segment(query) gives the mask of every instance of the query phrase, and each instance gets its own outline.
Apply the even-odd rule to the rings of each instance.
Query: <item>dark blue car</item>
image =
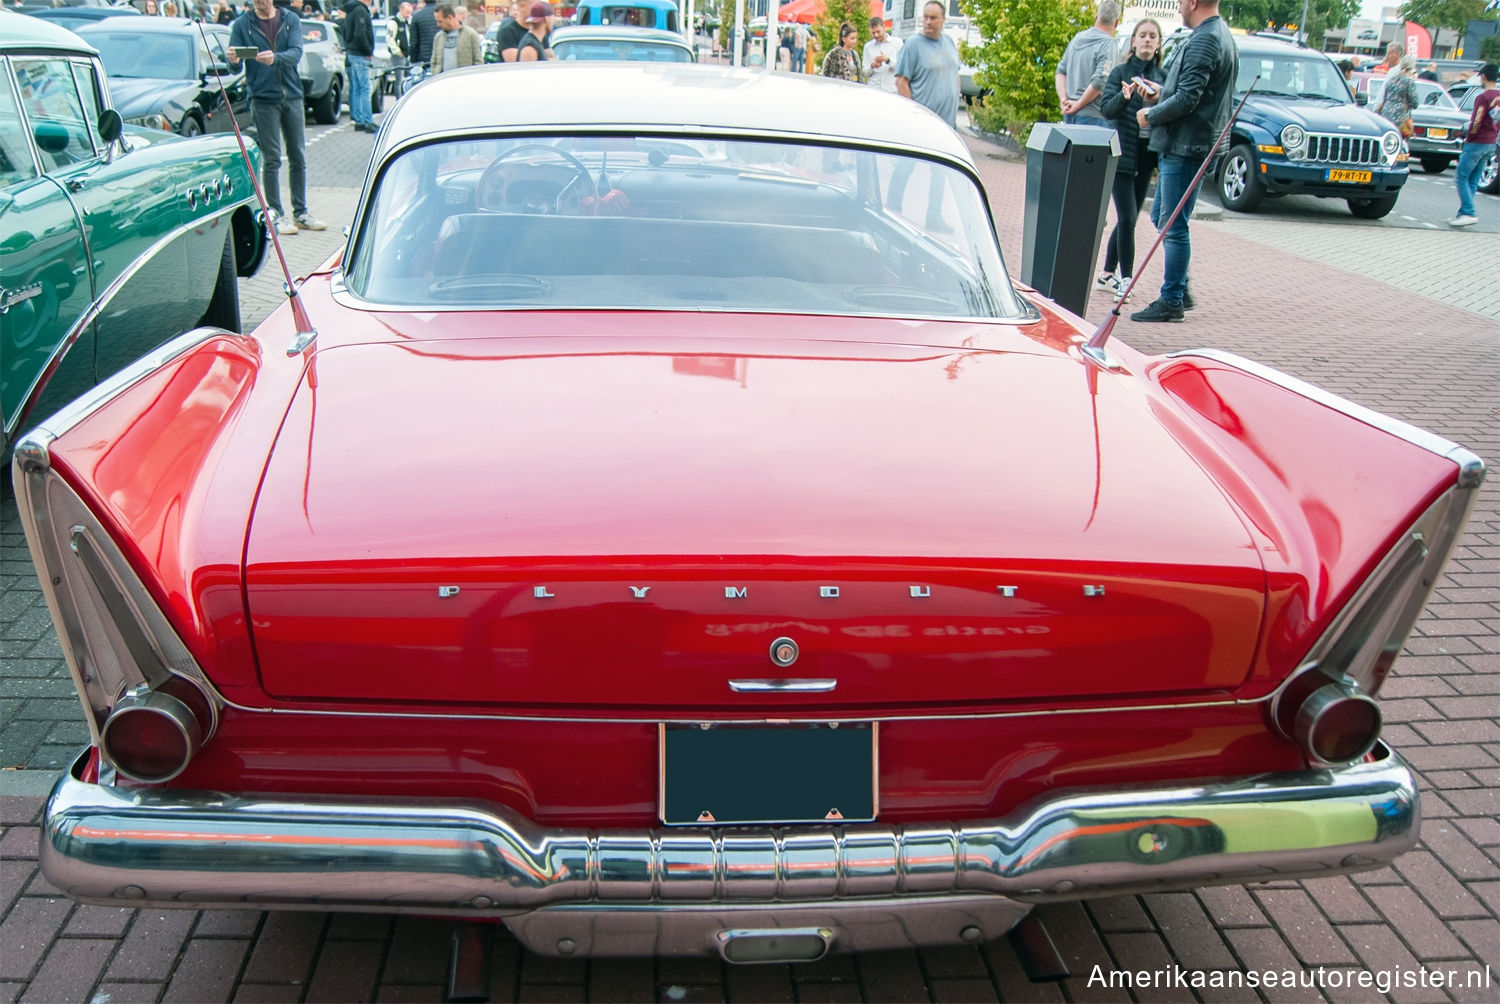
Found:
[[[18,12],[43,19],[73,31],[85,26],[94,24],[101,20],[119,16],[140,16],[139,11],[132,7],[124,6],[95,6],[71,5],[59,7],[25,7],[17,8]]]
[[[1242,96],[1258,74],[1260,79],[1232,128],[1229,152],[1221,161],[1215,182],[1224,207],[1243,212],[1253,211],[1266,196],[1295,194],[1344,199],[1354,215],[1368,219],[1381,219],[1394,208],[1400,190],[1408,178],[1408,149],[1393,124],[1357,104],[1337,67],[1327,56],[1288,41],[1260,36],[1236,36],[1240,62],[1236,90]]]

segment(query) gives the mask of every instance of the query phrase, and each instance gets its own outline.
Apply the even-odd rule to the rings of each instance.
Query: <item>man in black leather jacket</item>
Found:
[[[1160,229],[1186,192],[1187,198],[1181,212],[1164,237],[1164,279],[1159,298],[1143,310],[1131,314],[1133,321],[1181,321],[1184,316],[1189,261],[1191,254],[1188,224],[1197,196],[1197,186],[1190,184],[1205,159],[1216,154],[1213,145],[1231,115],[1238,64],[1237,48],[1227,25],[1218,14],[1218,0],[1177,0],[1184,24],[1194,29],[1168,68],[1165,83],[1155,103],[1137,112],[1139,126],[1151,129],[1150,148],[1159,154],[1158,184],[1152,207],[1153,222]]]
[[[424,67],[430,62],[432,42],[438,32],[436,21],[436,6],[433,0],[426,0],[412,17],[410,29],[412,51],[408,55],[413,66]]]

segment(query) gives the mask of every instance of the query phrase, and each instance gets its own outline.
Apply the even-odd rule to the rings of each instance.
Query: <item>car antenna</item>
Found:
[[[1084,356],[1109,369],[1119,369],[1119,363],[1105,351],[1104,347],[1120,315],[1122,307],[1145,271],[1145,267],[1162,243],[1165,236],[1183,209],[1190,194],[1194,192],[1240,112],[1260,78],[1258,73],[1251,82],[1243,98],[1238,103],[1193,179],[1164,225],[1159,230],[1155,241],[1143,259],[1135,268],[1135,274],[1104,320],[1085,343],[1081,351]]]
[[[275,226],[271,224],[271,211],[266,200],[260,178],[251,159],[221,76],[216,71],[214,75],[217,84],[262,214],[262,220],[277,256],[284,278],[284,286],[296,327],[296,335],[285,351],[288,356],[296,356],[316,340],[317,335],[303,304],[280,243]],[[196,24],[206,52],[213,52],[200,20]]]

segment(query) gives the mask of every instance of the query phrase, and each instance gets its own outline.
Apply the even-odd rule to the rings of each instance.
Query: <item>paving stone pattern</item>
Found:
[[[810,966],[735,967],[701,959],[557,960],[529,955],[501,930],[493,947],[491,997],[498,1001],[806,1001],[1379,1000],[1402,1002],[1500,999],[1500,493],[1500,479],[1490,478],[1468,531],[1382,694],[1388,738],[1418,770],[1423,792],[1423,845],[1388,868],[1353,876],[1131,897],[1039,909],[1074,975],[1061,983],[1028,984],[1009,944],[835,957]],[[88,737],[27,555],[8,482],[0,510],[0,1001],[430,1001],[442,998],[451,926],[446,921],[373,915],[166,911],[80,906],[59,896],[35,869],[41,781],[62,766]],[[1193,223],[1192,285],[1200,306],[1180,325],[1118,324],[1115,337],[1154,353],[1206,345],[1237,351],[1462,443],[1494,462],[1500,455],[1500,331],[1493,292],[1474,299],[1469,284],[1453,284],[1453,263],[1476,259],[1471,235],[1234,220]],[[1109,970],[1323,970],[1325,987],[1239,990],[1162,985],[1133,991],[1089,981],[1094,967]],[[1024,168],[1003,151],[972,140],[1011,270],[1020,268]],[[293,269],[306,273],[339,247],[356,198],[349,186],[312,189],[309,202],[331,229],[286,241]],[[1474,988],[1400,987],[1390,993],[1333,984],[1331,973],[1390,972],[1479,970],[1490,982]],[[247,324],[257,321],[284,302],[274,262],[241,286]],[[341,160],[356,175],[369,141],[344,129],[319,135],[313,167]],[[1151,265],[1132,307],[1150,302],[1160,281],[1160,264]],[[1109,306],[1097,297],[1087,316],[1097,323]],[[1370,264],[1402,261],[1399,276]]]

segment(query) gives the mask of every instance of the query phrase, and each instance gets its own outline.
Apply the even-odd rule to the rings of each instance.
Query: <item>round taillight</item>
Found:
[[[183,771],[203,741],[203,727],[198,719],[183,701],[161,690],[139,694],[129,694],[118,702],[107,718],[101,731],[100,745],[103,756],[123,775],[137,781],[151,783],[168,781]]]
[[[1367,696],[1342,683],[1329,683],[1313,691],[1298,707],[1293,726],[1293,738],[1317,761],[1330,765],[1351,763],[1365,756],[1374,746],[1380,734],[1382,720],[1378,706]]]

